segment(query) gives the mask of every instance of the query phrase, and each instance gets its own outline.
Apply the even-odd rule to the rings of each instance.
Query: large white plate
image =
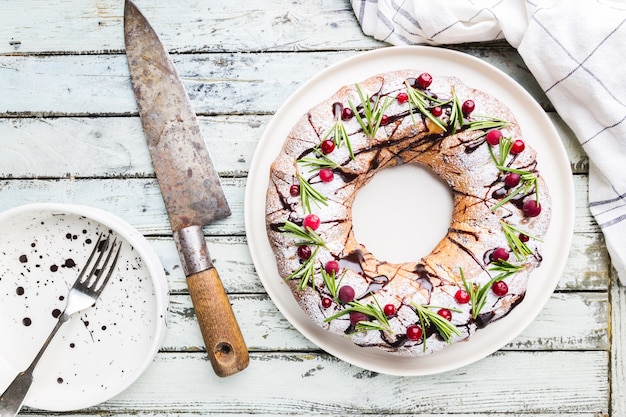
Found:
[[[448,371],[473,363],[498,350],[517,336],[534,320],[553,292],[560,277],[569,252],[574,222],[574,191],[569,161],[556,130],[542,109],[526,91],[506,74],[481,60],[465,54],[441,48],[418,46],[386,47],[357,55],[324,70],[304,84],[283,104],[266,128],[256,150],[248,178],[245,203],[245,217],[248,240],[253,260],[260,278],[270,296],[281,312],[300,332],[327,352],[354,365],[377,372],[395,375],[424,375]],[[492,94],[500,99],[510,107],[520,124],[526,141],[537,150],[540,169],[548,184],[553,200],[552,218],[542,251],[543,263],[532,275],[525,300],[506,317],[478,331],[469,341],[455,344],[427,357],[415,358],[398,357],[379,350],[358,347],[344,337],[333,335],[314,324],[299,307],[286,284],[279,277],[265,227],[265,195],[268,184],[270,165],[278,154],[288,133],[301,115],[344,85],[356,83],[381,72],[413,68],[433,74],[457,76],[470,86]],[[420,194],[428,196],[427,190],[419,189]]]
[[[89,407],[112,398],[132,384],[151,363],[161,344],[165,332],[168,298],[167,283],[161,263],[147,240],[126,222],[111,214],[91,207],[53,204],[34,204],[14,208],[0,214],[0,384],[0,393],[5,389],[17,373],[27,367],[56,323],[56,317],[65,306],[67,294],[93,247],[100,233],[114,233],[123,243],[116,271],[94,306],[74,315],[63,325],[47,349],[34,374],[35,379],[24,404],[32,407],[53,411],[66,411]]]

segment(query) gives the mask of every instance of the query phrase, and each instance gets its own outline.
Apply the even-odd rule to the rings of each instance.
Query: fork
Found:
[[[59,317],[57,323],[33,360],[27,369],[19,373],[0,397],[0,417],[14,417],[19,411],[34,379],[33,373],[49,344],[61,326],[74,314],[80,311],[93,306],[99,297],[114,271],[123,243],[118,244],[116,239],[110,244],[109,238],[104,238],[101,233],[85,265],[68,293],[66,307]],[[89,270],[93,260],[99,251],[99,255]],[[106,252],[106,257],[103,261]]]

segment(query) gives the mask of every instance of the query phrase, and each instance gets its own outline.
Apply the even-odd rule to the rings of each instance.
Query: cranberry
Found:
[[[462,111],[464,115],[468,115],[473,112],[475,108],[475,105],[474,101],[470,100],[467,100],[463,102],[462,107]]]
[[[406,332],[407,339],[414,341],[416,341],[422,338],[422,330],[419,326],[415,325],[411,325],[407,327]]]
[[[325,265],[325,271],[329,274],[333,274],[337,275],[340,269],[338,262],[334,260],[329,260]]]
[[[428,73],[424,73],[420,74],[416,81],[417,86],[423,89],[428,88],[431,84],[433,80],[432,76]]]
[[[519,236],[520,241],[524,243],[528,242],[530,239],[531,238],[527,235],[523,233],[520,233]]]
[[[354,115],[354,113],[351,108],[347,107],[346,107],[342,109],[342,113],[341,114],[342,120],[346,121],[351,119]]]
[[[397,96],[397,99],[398,103],[402,104],[407,102],[409,97],[408,98],[408,94],[404,92],[400,92]]]
[[[355,326],[360,322],[364,321],[368,321],[369,317],[365,314],[361,312],[351,312],[350,315],[350,323]]]
[[[383,114],[381,118],[380,125],[385,126],[389,124],[390,120],[389,116]]]
[[[332,299],[328,297],[323,297],[321,301],[322,306],[325,308],[329,308],[332,304]]]
[[[312,251],[310,247],[305,245],[302,245],[297,248],[297,253],[298,257],[304,260],[308,259],[312,256]]]
[[[505,249],[501,247],[497,248],[491,253],[490,257],[492,262],[503,261],[507,261],[509,257],[509,252]]]
[[[520,153],[524,151],[525,147],[525,144],[523,140],[519,139],[516,139],[512,144],[510,149],[510,153],[514,155],[520,154]]]
[[[386,304],[383,308],[384,314],[389,317],[395,316],[396,312],[396,308],[394,304]]]
[[[467,304],[470,300],[470,295],[467,291],[463,289],[459,289],[455,294],[455,300],[460,304]]]
[[[449,310],[444,308],[437,310],[437,314],[445,319],[449,321],[451,321],[452,317],[452,312]]]
[[[431,114],[436,117],[440,117],[443,113],[443,109],[439,106],[437,106],[431,109]]]
[[[297,184],[293,184],[292,186],[291,184],[289,191],[291,196],[296,197],[300,195],[300,186]]]
[[[498,296],[503,296],[507,294],[508,292],[508,285],[503,281],[497,281],[492,284],[491,288],[494,293]]]
[[[520,183],[521,177],[519,174],[515,173],[510,173],[505,177],[504,182],[506,187],[509,188],[513,188],[517,186]]]
[[[347,303],[348,303],[354,300],[355,295],[355,291],[352,286],[346,285],[340,288],[338,292],[338,297],[342,302]]]
[[[498,129],[494,129],[489,131],[486,135],[486,140],[489,144],[493,146],[497,146],[499,144],[500,140],[503,136],[502,132]]]
[[[524,213],[527,217],[534,217],[538,216],[541,212],[541,205],[535,200],[527,200],[523,203],[523,207],[522,209]]]
[[[324,140],[321,145],[321,149],[324,154],[330,154],[335,148],[335,144],[333,140],[329,139],[325,140]]]
[[[303,223],[303,227],[308,228],[315,230],[319,227],[321,223],[321,219],[315,214],[309,214],[304,218]]]
[[[323,182],[327,183],[332,181],[334,177],[334,174],[331,168],[324,168],[319,171],[319,176],[322,182]]]

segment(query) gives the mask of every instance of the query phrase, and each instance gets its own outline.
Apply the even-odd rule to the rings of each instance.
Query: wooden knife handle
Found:
[[[187,276],[187,282],[192,301],[210,361],[216,374],[222,378],[236,373],[246,368],[249,363],[249,354],[238,324],[236,320],[229,300],[226,294],[218,272],[216,268],[212,267],[206,270]]]

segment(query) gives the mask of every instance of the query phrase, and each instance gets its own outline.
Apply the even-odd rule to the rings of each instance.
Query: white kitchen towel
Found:
[[[365,34],[392,44],[426,44],[437,45],[505,39],[515,47],[561,117],[573,131],[590,159],[589,188],[589,208],[603,231],[611,259],[622,283],[626,285],[626,73],[626,0],[351,0],[353,8]]]

